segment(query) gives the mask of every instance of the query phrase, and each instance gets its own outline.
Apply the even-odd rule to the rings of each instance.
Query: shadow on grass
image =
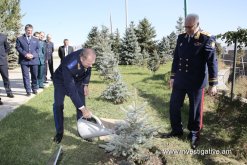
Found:
[[[57,149],[58,145],[53,142],[53,137],[55,134],[55,129],[53,116],[52,112],[47,111],[43,111],[42,108],[36,109],[30,106],[23,105],[15,110],[14,112],[5,118],[0,121],[0,128],[1,132],[0,137],[0,164],[46,164],[47,162],[53,154],[53,152]],[[68,125],[73,122],[75,126],[76,124],[75,116],[71,117],[67,117],[64,119],[65,129],[65,134],[61,143],[63,147],[63,156],[61,162],[63,164],[93,164],[104,161],[108,161],[103,150],[99,149],[98,143],[90,143],[81,139],[78,135],[75,127],[71,133],[70,131],[72,126]]]
[[[232,153],[236,156],[237,155],[241,155],[238,157],[245,157],[244,160],[246,160],[246,142],[244,145],[243,135],[247,133],[246,126],[246,122],[247,118],[245,112],[245,115],[231,115],[231,117],[225,114],[224,116],[221,114],[214,111],[206,111],[203,116],[204,120],[204,128],[202,132],[199,149],[210,149],[227,150],[231,149]],[[140,96],[145,98],[153,108],[159,112],[161,118],[162,118],[169,123],[169,106],[170,92],[166,93],[164,92],[168,91],[168,87],[166,85],[169,79],[169,73],[164,74],[158,74],[145,78],[141,82],[137,82],[133,84],[138,90],[140,94]],[[187,127],[189,112],[188,98],[187,97],[182,108],[181,107],[182,118],[184,129],[187,133]],[[195,158],[204,163],[208,164],[212,164],[217,163],[218,160],[211,159],[212,154],[206,157],[195,155]],[[243,148],[238,151],[234,150],[236,147],[235,145],[241,141]],[[187,135],[182,137],[182,140],[188,144]],[[239,152],[245,150],[244,156]],[[228,157],[226,160],[233,155],[222,155]],[[151,91],[155,89],[157,91]],[[163,92],[163,94],[159,94]]]
[[[149,77],[145,78],[140,82],[133,84],[138,90],[139,91],[139,95],[147,100],[153,109],[157,110],[160,115],[164,119],[169,123],[169,108],[170,92],[165,92],[169,90],[167,84],[170,76],[170,72],[168,72],[164,74],[155,74]],[[187,124],[188,116],[188,110],[187,112],[188,106],[185,102],[181,111],[183,120],[184,122],[185,120],[184,124]],[[155,89],[155,91],[152,90]]]

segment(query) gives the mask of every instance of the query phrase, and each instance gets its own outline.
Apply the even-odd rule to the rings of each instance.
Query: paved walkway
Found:
[[[1,76],[0,77],[0,96],[3,103],[3,105],[0,105],[0,120],[2,119],[10,113],[12,112],[18,107],[23,104],[27,102],[32,98],[36,96],[33,93],[32,95],[28,97],[26,96],[26,92],[24,88],[22,76],[20,67],[18,67],[12,70],[9,70],[9,75],[11,87],[13,93],[15,97],[13,98],[8,98],[4,88],[3,86],[3,82]],[[54,52],[54,70],[57,68],[60,63],[60,60],[57,54],[57,52]],[[48,83],[44,85],[46,86],[44,87],[48,87],[51,83],[52,85],[52,81],[48,79]],[[43,89],[39,89],[38,92],[39,93],[43,91]],[[48,70],[48,74],[47,77],[50,78],[50,75]]]

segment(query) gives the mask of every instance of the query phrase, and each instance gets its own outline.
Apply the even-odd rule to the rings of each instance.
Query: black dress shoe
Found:
[[[3,101],[2,103],[1,98],[0,99],[0,105],[3,105]]]
[[[32,92],[34,93],[32,94],[35,94],[36,96],[37,92],[36,90]]]
[[[12,98],[14,98],[14,95],[11,93],[9,93],[8,92],[7,97]]]
[[[29,92],[27,92],[26,96],[31,96],[31,93]]]
[[[193,132],[192,130],[191,135],[191,147],[192,149],[196,149],[199,144],[200,133],[197,131],[198,132]]]
[[[169,133],[166,133],[160,134],[160,138],[171,138],[175,137],[179,138],[183,136],[183,132],[177,132],[173,131]]]
[[[57,133],[54,137],[53,141],[57,143],[58,145],[60,143],[63,137],[63,133]]]

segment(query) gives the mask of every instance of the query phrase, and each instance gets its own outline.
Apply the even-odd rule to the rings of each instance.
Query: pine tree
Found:
[[[169,50],[170,48],[169,53],[171,55],[172,55],[175,49],[176,45],[177,36],[175,32],[173,32],[168,36],[167,37],[169,44]]]
[[[172,59],[172,55],[170,53],[170,45],[168,39],[165,37],[164,36],[158,44],[158,53],[160,57],[160,63],[163,64],[167,61]]]
[[[127,28],[123,38],[122,41],[121,49],[120,60],[120,64],[125,64],[130,65],[139,63],[143,58],[141,53],[140,52],[141,50],[138,43],[137,38],[135,34],[134,28],[134,24],[135,23],[131,22],[129,28]]]
[[[91,48],[95,47],[98,42],[99,38],[99,34],[98,27],[96,27],[94,26],[89,33],[87,39],[87,41],[85,42],[83,47],[87,48]]]
[[[158,54],[157,51],[154,51],[154,52],[150,57],[148,61],[148,65],[147,66],[149,70],[153,72],[154,75],[155,73],[159,68],[160,64],[160,59]]]
[[[121,78],[121,76],[119,72],[115,72],[114,76],[113,77],[114,80],[108,84],[107,88],[105,89],[101,95],[101,97],[105,99],[114,103],[115,104],[120,104],[127,100],[128,96],[129,98],[129,93],[127,87],[123,82]]]
[[[117,63],[119,63],[119,57],[121,50],[120,51],[121,45],[121,40],[120,35],[118,30],[118,28],[112,37],[112,51],[113,51],[115,55],[115,59],[117,60]]]
[[[127,90],[127,86],[122,82],[121,76],[118,69],[118,64],[114,54],[112,50],[111,51],[112,45],[112,41],[107,27],[103,26],[99,34],[98,41],[93,47],[95,50],[97,55],[96,62],[96,67],[100,74],[106,82],[108,84],[107,88],[103,92],[101,96],[104,99],[114,102],[115,104],[119,104],[123,102],[127,99],[129,95]]]
[[[0,7],[1,15],[0,13],[1,25],[1,32],[7,35],[9,44],[10,44],[10,51],[8,57],[9,68],[15,68],[18,64],[18,54],[15,48],[16,40],[16,35],[17,37],[20,33],[21,29],[21,18],[22,18],[20,10],[20,0],[1,0],[0,3]]]
[[[177,35],[181,34],[185,32],[184,26],[184,22],[183,17],[179,17],[177,23],[177,25],[175,26],[177,30],[176,33]]]
[[[153,53],[156,49],[156,42],[154,40],[156,36],[156,32],[154,28],[148,20],[149,19],[145,18],[144,19],[140,21],[138,26],[136,30],[135,30],[137,38],[138,38],[138,42],[141,48],[141,52],[142,54],[144,50],[148,52],[149,53]]]
[[[115,73],[115,72],[119,72],[117,70],[117,62],[114,55],[113,51],[111,49],[111,41],[108,27],[102,26],[102,28],[99,34],[98,41],[93,47],[95,50],[97,55],[96,64],[96,68],[100,73],[100,75],[104,77],[105,80],[112,80]]]
[[[117,124],[115,128],[115,133],[112,138],[109,142],[105,144],[101,144],[100,147],[104,148],[105,150],[111,154],[116,157],[123,157],[128,163],[132,163],[143,164],[149,159],[149,149],[154,146],[152,144],[154,134],[157,132],[157,128],[151,125],[149,122],[148,116],[145,110],[145,105],[139,106],[135,104],[132,105],[127,108],[129,109],[122,109],[127,113],[124,122],[120,123]]]

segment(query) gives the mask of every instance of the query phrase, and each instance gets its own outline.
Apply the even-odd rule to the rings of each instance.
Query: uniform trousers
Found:
[[[38,65],[23,65],[22,63],[21,67],[23,79],[24,86],[25,88],[27,93],[31,93],[31,88],[32,90],[33,91],[37,91],[38,87],[38,77],[37,79],[38,71]],[[30,68],[31,78],[31,84],[30,86],[30,81],[29,70]]]
[[[44,88],[44,83],[43,85],[44,79],[44,71],[45,65],[44,64],[40,64],[39,66],[38,64],[38,86],[42,88],[43,86]]]
[[[57,134],[58,133],[63,133],[64,131],[64,111],[63,113],[64,107],[64,99],[67,94],[67,93],[63,84],[62,83],[54,82],[54,99],[53,110],[55,125]],[[84,106],[86,106],[85,105],[84,87],[84,86],[79,83],[75,85],[78,91],[79,97],[81,100]],[[77,109],[76,108],[77,116],[77,120],[81,118],[82,117],[82,113],[81,110]]]
[[[6,93],[9,94],[13,93],[12,92],[10,86],[9,76],[8,71],[8,65],[0,65],[0,71],[4,85]]]
[[[204,92],[204,88],[200,89],[179,89],[175,87],[173,87],[173,88],[170,101],[170,119],[172,131],[177,132],[183,132],[183,127],[181,117],[181,108],[183,105],[186,94],[188,95],[189,101],[189,117],[188,126],[187,126],[189,131],[199,131],[201,130],[203,125],[202,121],[203,117],[203,112]]]

